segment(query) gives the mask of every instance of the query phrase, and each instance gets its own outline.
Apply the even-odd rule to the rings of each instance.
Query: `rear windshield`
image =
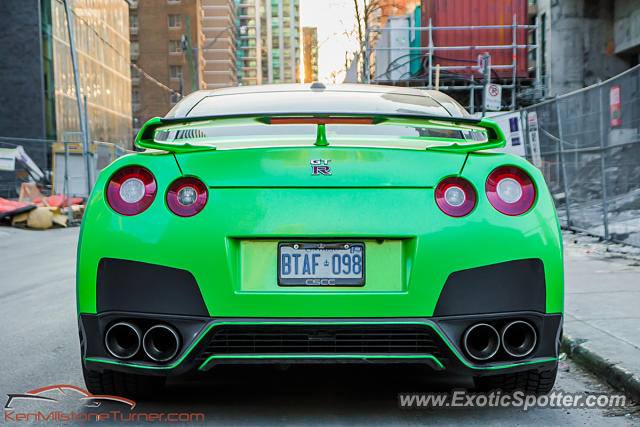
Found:
[[[181,144],[188,143],[192,145],[211,145],[223,149],[227,146],[232,149],[239,144],[246,146],[283,145],[309,145],[316,141],[317,124],[266,124],[256,120],[238,119],[223,119],[186,125],[171,126],[158,129],[154,138],[157,142]],[[401,148],[414,148],[418,149],[433,145],[475,143],[487,141],[487,135],[484,129],[471,126],[463,127],[449,123],[432,121],[428,123],[409,119],[396,121],[387,121],[377,124],[326,124],[326,136],[330,145],[340,145],[377,146],[382,145]]]

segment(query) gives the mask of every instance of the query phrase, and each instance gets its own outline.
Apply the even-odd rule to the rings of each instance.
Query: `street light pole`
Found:
[[[92,187],[90,176],[90,172],[89,145],[85,112],[82,101],[80,89],[80,84],[78,71],[77,56],[74,42],[73,27],[71,21],[69,5],[68,0],[64,0],[64,4],[69,38],[70,50],[74,75],[75,89],[77,101],[80,129],[82,136],[83,153],[85,159],[86,167],[88,196],[90,195]]]
[[[491,75],[490,66],[490,56],[488,52],[484,52],[481,58],[483,77],[484,77],[483,94],[482,117],[484,117],[486,113],[487,89],[487,88],[490,83],[490,73]]]

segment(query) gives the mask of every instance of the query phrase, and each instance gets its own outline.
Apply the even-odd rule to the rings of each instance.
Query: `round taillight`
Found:
[[[453,217],[461,217],[470,213],[476,205],[476,193],[472,185],[465,179],[457,177],[449,177],[444,179],[436,186],[435,193],[435,197],[436,203],[442,212]]]
[[[533,205],[536,195],[535,187],[532,180],[528,174],[521,169],[514,166],[502,166],[493,170],[488,177],[486,183],[486,193],[489,201],[494,208],[503,214],[513,216],[520,215],[528,211]]]
[[[155,197],[157,189],[157,185],[153,174],[146,168],[139,166],[127,166],[114,173],[107,184],[106,193],[106,198],[109,205],[113,210],[120,214],[127,216],[136,215],[146,210],[152,203]]]
[[[203,209],[207,201],[208,196],[208,192],[207,188],[203,182],[196,178],[190,177],[183,177],[174,181],[168,188],[166,199],[169,209],[175,214],[182,217],[189,217],[197,214]]]

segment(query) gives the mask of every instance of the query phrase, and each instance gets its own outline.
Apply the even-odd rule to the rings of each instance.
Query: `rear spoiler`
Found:
[[[215,146],[192,145],[188,143],[179,144],[156,141],[154,137],[157,130],[162,127],[174,125],[183,125],[220,119],[239,118],[253,118],[257,121],[267,124],[281,124],[297,122],[317,124],[318,128],[315,145],[325,146],[329,144],[326,138],[325,129],[325,124],[342,123],[378,124],[392,118],[419,119],[463,125],[470,125],[480,127],[486,130],[488,140],[474,143],[473,142],[462,144],[454,143],[450,145],[429,147],[428,150],[467,152],[504,147],[506,140],[501,128],[492,120],[487,118],[478,119],[463,117],[453,117],[433,116],[417,114],[387,114],[383,115],[367,113],[350,114],[338,113],[284,113],[268,114],[270,115],[242,114],[172,118],[155,117],[146,122],[140,130],[136,138],[135,143],[138,147],[176,152],[187,152],[209,150],[215,150]]]

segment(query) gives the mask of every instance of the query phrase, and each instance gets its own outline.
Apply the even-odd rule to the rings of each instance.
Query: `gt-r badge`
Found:
[[[312,175],[332,175],[330,167],[328,164],[331,160],[329,159],[313,159],[309,161],[312,168]]]

